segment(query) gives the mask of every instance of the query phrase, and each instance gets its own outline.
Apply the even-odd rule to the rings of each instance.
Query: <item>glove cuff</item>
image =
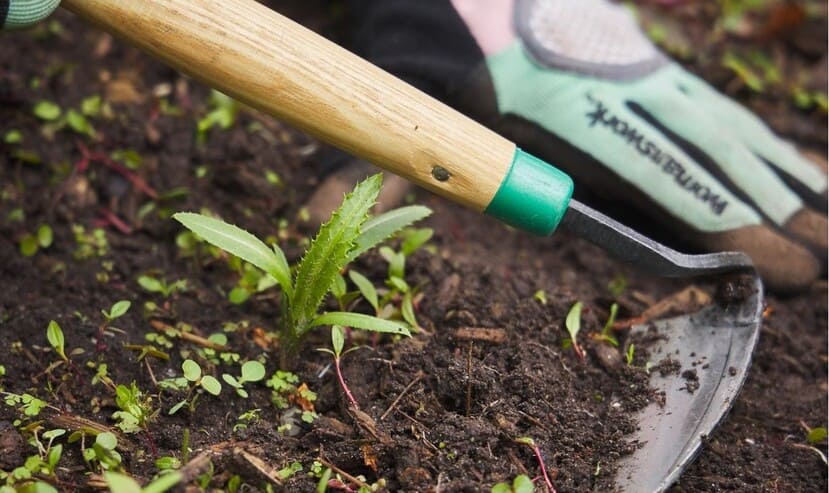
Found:
[[[0,29],[9,30],[23,28],[39,22],[47,17],[58,7],[60,0],[0,0]]]

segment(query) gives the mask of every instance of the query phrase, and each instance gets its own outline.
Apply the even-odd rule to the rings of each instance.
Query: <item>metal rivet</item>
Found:
[[[450,172],[442,166],[437,165],[432,168],[431,173],[434,178],[439,181],[444,182],[448,180],[451,176]]]

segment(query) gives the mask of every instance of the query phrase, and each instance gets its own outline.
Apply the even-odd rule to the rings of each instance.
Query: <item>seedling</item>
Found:
[[[91,232],[87,232],[83,226],[74,224],[71,227],[76,244],[76,248],[73,253],[73,257],[77,260],[82,260],[91,258],[96,256],[101,257],[105,256],[108,252],[109,247],[105,231],[100,228],[94,228]]]
[[[124,385],[117,385],[115,401],[120,411],[114,412],[112,416],[117,422],[115,426],[122,430],[125,433],[135,433],[146,429],[150,421],[157,415],[157,411],[153,410],[151,403],[151,397],[144,395],[133,381],[132,384],[128,387]]]
[[[164,380],[159,382],[162,388],[167,388],[177,390],[189,389],[186,398],[173,406],[167,413],[172,415],[179,411],[183,406],[188,405],[191,413],[194,411],[196,402],[202,391],[206,391],[212,395],[217,396],[221,393],[221,383],[214,377],[210,375],[204,375],[201,367],[193,360],[187,359],[182,363],[183,377]]]
[[[531,437],[522,437],[515,439],[516,443],[527,446],[532,449],[535,455],[542,473],[542,477],[545,483],[548,493],[557,493],[548,474],[541,451],[539,447]]]
[[[617,303],[613,303],[610,308],[609,316],[601,332],[601,333],[594,338],[608,343],[616,347],[620,346],[618,340],[613,336],[612,331],[618,312],[619,307]]]
[[[160,279],[147,275],[141,275],[137,280],[138,284],[147,291],[160,294],[166,298],[177,292],[187,290],[187,281],[184,279],[180,279],[169,284],[165,279]]]
[[[197,122],[197,142],[201,144],[205,142],[207,134],[212,128],[217,127],[225,130],[231,128],[235,122],[236,116],[239,110],[239,106],[236,101],[219,91],[212,90],[208,102],[211,109],[205,116]]]
[[[178,213],[173,217],[208,242],[254,265],[271,276],[281,288],[282,308],[280,345],[283,363],[287,364],[295,355],[305,335],[314,327],[325,325],[339,325],[374,331],[409,336],[409,330],[402,324],[367,315],[344,312],[319,313],[322,302],[334,284],[341,270],[352,260],[407,225],[430,214],[428,209],[415,206],[391,211],[367,221],[369,208],[373,205],[380,190],[382,178],[378,173],[357,185],[327,223],[323,225],[296,268],[293,276],[283,251],[276,245],[271,249],[253,235],[237,227],[213,218],[193,213]]]
[[[279,409],[288,409],[292,404],[302,409],[301,420],[307,423],[311,423],[316,417],[314,409],[314,402],[317,398],[316,394],[308,388],[307,384],[303,383],[299,385],[299,377],[292,373],[278,369],[265,383],[266,386],[272,389],[271,398],[271,402]]]
[[[570,336],[569,339],[565,339],[562,343],[562,345],[565,349],[572,347],[579,359],[584,360],[585,354],[577,340],[578,334],[581,328],[581,314],[583,306],[583,303],[579,301],[574,304],[569,311],[565,321],[565,326]]]
[[[626,362],[627,366],[631,366],[633,362],[634,359],[635,345],[632,343],[628,345],[625,355]]]
[[[164,493],[180,483],[184,480],[184,475],[177,471],[171,471],[158,477],[149,483],[142,487],[137,481],[130,476],[122,473],[110,471],[105,471],[103,475],[107,484],[112,492],[127,493]]]
[[[494,485],[491,490],[491,493],[533,493],[535,490],[534,484],[528,476],[522,474],[515,477],[511,484],[504,482]]]
[[[35,255],[39,249],[45,249],[51,246],[53,241],[53,233],[52,228],[47,224],[45,224],[40,226],[35,234],[27,234],[22,237],[19,244],[19,248],[22,255],[29,257]]]
[[[248,393],[243,387],[245,383],[261,381],[265,376],[266,372],[264,365],[257,361],[246,361],[241,368],[241,374],[238,379],[231,375],[226,373],[222,375],[223,380],[229,385],[235,388],[238,395],[244,398],[248,398]]]
[[[126,300],[121,300],[112,305],[109,311],[101,310],[101,311],[105,318],[108,323],[124,315],[129,309],[131,305],[131,302]]]
[[[64,335],[60,326],[53,320],[51,320],[47,328],[47,339],[52,348],[61,358],[65,362],[70,362],[65,352],[65,342]]]
[[[359,405],[353,396],[344,379],[341,369],[341,358],[352,351],[360,348],[358,347],[353,347],[343,352],[344,340],[343,330],[341,326],[335,325],[331,329],[331,338],[333,350],[325,348],[318,348],[319,351],[331,354],[334,360],[335,369],[339,382],[349,401],[353,408],[359,409]]]
[[[252,409],[245,412],[238,416],[236,424],[233,427],[232,431],[235,432],[242,429],[246,429],[250,423],[254,423],[259,421],[261,417],[260,415],[261,409],[257,408],[256,409]]]
[[[11,407],[19,408],[25,417],[30,418],[37,417],[44,408],[49,407],[58,412],[61,410],[48,404],[47,402],[37,398],[32,395],[27,393],[21,394],[16,394],[8,392],[2,392],[5,404]]]
[[[116,436],[110,432],[103,432],[96,435],[94,444],[90,447],[82,449],[82,454],[85,461],[90,467],[95,468],[96,462],[102,471],[122,470],[121,464],[122,460],[121,456],[116,450],[118,444]]]

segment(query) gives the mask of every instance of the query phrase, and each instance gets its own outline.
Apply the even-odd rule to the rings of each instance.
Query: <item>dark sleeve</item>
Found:
[[[451,95],[461,92],[471,73],[483,63],[484,56],[462,19],[448,0],[350,0],[349,7],[355,29],[352,48],[356,53],[416,87],[449,104],[453,104]]]

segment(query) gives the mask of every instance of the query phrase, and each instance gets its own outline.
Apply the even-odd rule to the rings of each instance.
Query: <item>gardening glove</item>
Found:
[[[825,215],[827,176],[788,144],[774,135],[758,118],[667,58],[644,36],[627,8],[600,0],[356,0],[352,7],[363,25],[356,38],[356,50],[371,61],[485,123],[570,174],[578,185],[609,202],[632,207],[671,235],[671,242],[705,251],[740,250],[749,253],[768,286],[779,291],[802,290],[818,277],[827,247],[827,221]]]
[[[28,27],[46,18],[56,9],[61,0],[0,0],[0,29],[5,30],[10,30]]]

